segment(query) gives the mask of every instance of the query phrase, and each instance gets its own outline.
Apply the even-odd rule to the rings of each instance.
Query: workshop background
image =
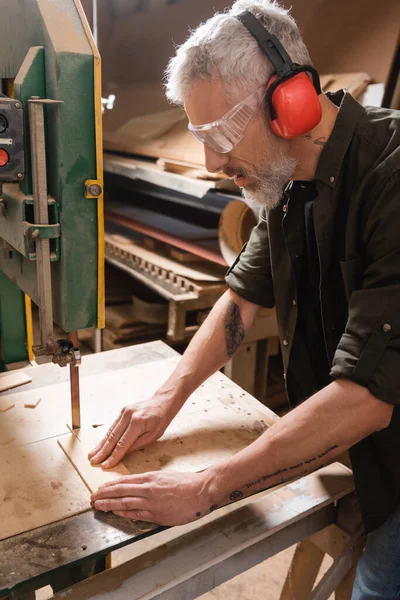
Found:
[[[223,11],[229,3],[224,0],[152,0],[83,0],[83,5],[98,42],[103,66],[105,177],[106,328],[102,334],[102,348],[106,350],[160,338],[181,352],[225,289],[224,274],[248,238],[257,218],[240,198],[240,192],[233,182],[222,175],[213,176],[205,170],[202,146],[187,129],[187,120],[182,110],[168,104],[162,85],[163,72],[175,46],[186,39],[189,30],[212,15],[214,10]],[[344,87],[363,103],[396,107],[400,101],[395,53],[399,33],[397,0],[372,1],[360,2],[295,0],[286,3],[300,27],[325,91],[332,91]],[[273,310],[263,309],[258,321],[241,349],[224,369],[225,374],[274,410],[284,410],[286,402],[278,346],[276,321]],[[80,335],[94,349],[96,339],[90,331]]]
[[[182,110],[167,104],[162,84],[163,72],[176,44],[183,43],[190,29],[231,4],[226,0],[82,0],[82,5],[102,57],[102,87],[104,167],[105,328],[97,311],[87,318],[88,327],[80,328],[74,342],[84,356],[160,340],[181,354],[226,287],[223,276],[248,238],[257,215],[242,201],[239,188],[222,174],[212,175],[205,170],[202,146],[187,129],[187,119]],[[399,0],[293,0],[284,2],[298,22],[325,91],[333,91],[344,87],[363,104],[400,108],[399,53]],[[288,410],[274,309],[263,309],[243,345],[223,370],[225,375],[275,413],[282,416]],[[296,546],[292,546],[204,595],[203,599],[256,600],[296,600],[291,585],[291,566]],[[165,544],[178,534],[166,531],[112,553],[108,566],[114,567]],[[10,320],[0,303],[0,370],[11,371],[24,365],[31,356],[7,355],[5,350],[6,332],[9,339],[25,337],[25,331],[8,330]],[[336,558],[335,550],[321,551],[325,543],[321,537],[318,545],[302,546],[296,569],[314,561],[318,583]],[[76,316],[79,299],[74,297],[54,317],[55,338],[62,338],[75,329],[72,322]],[[82,273],[76,272],[75,279],[92,285],[92,306],[100,305],[96,295],[95,266],[89,264],[86,278],[82,263]],[[33,345],[41,340],[39,311],[33,304]],[[35,592],[37,600],[53,597],[52,587],[47,586]],[[71,287],[67,265],[64,277],[55,291]],[[344,587],[335,600],[347,600],[349,591]],[[90,253],[95,250],[95,234],[92,230]],[[38,365],[50,361],[48,356],[36,358]],[[4,245],[4,254],[13,252],[13,245]],[[0,259],[0,278],[5,259]],[[54,238],[51,248],[57,251]]]

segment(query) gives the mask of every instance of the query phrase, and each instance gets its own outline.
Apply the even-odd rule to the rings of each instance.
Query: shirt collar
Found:
[[[321,153],[316,170],[315,177],[332,188],[336,185],[343,160],[356,129],[358,122],[365,111],[364,107],[360,104],[347,92],[342,90],[332,93],[326,93],[327,97],[336,105],[340,108],[331,134],[326,144]]]

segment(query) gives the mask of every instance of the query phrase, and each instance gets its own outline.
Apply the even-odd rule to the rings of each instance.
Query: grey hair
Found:
[[[278,38],[285,48],[293,61],[299,64],[311,64],[310,57],[296,23],[287,10],[274,0],[236,0],[230,9],[223,13],[218,13],[194,30],[183,44],[177,48],[176,55],[171,59],[165,72],[166,95],[170,102],[183,106],[185,96],[189,94],[193,83],[199,79],[222,79],[227,93],[231,100],[238,101],[266,82],[273,72],[273,66],[260,49],[257,42],[246,29],[234,16],[245,10],[252,12],[270,32]]]

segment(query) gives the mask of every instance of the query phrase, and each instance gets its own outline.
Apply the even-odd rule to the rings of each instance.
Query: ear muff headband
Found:
[[[312,77],[312,81],[317,95],[321,95],[320,79],[317,71],[310,65],[299,65],[293,62],[284,47],[275,35],[269,33],[268,31],[250,11],[245,11],[234,17],[240,21],[257,41],[261,49],[271,62],[275,70],[277,77],[274,82],[269,85],[267,95],[267,101],[268,109],[271,121],[275,120],[277,117],[272,100],[273,93],[280,84],[298,74],[303,72],[310,73]]]

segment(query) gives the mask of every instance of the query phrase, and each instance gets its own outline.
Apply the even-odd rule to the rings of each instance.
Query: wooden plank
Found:
[[[41,401],[41,398],[36,398],[38,399],[24,403],[24,407],[27,408],[34,409],[38,406]]]
[[[356,575],[357,566],[360,559],[363,553],[366,541],[366,536],[358,541],[355,547],[353,555],[353,564],[351,568],[341,582],[335,591],[335,600],[351,600],[354,583]]]
[[[4,413],[10,410],[15,407],[15,403],[11,398],[3,397],[5,398],[0,398],[0,412],[3,413]]]
[[[242,345],[239,349],[224,367],[224,374],[251,394],[255,393],[256,370],[257,358],[257,342],[253,341]]]
[[[270,490],[269,494],[258,495],[258,499],[247,499],[217,512],[218,521],[208,521],[208,517],[192,525],[191,532],[122,565],[66,590],[54,598],[72,597],[76,600],[134,600],[140,598],[170,600],[177,598],[191,600],[283,549],[327,525],[334,520],[334,511],[322,512],[325,507],[333,506],[342,497],[353,490],[353,482],[350,470],[335,463],[278,490]],[[180,532],[188,531],[186,525]]]
[[[87,457],[88,453],[101,441],[107,431],[107,427],[100,427],[86,430],[75,430],[75,433],[68,434],[58,439],[58,443],[68,459],[79,475],[83,482],[90,492],[96,491],[100,485],[129,474],[129,472],[121,462],[112,469],[103,470],[100,465],[91,465]]]
[[[335,560],[341,555],[348,544],[351,536],[347,534],[335,524],[333,524],[327,528],[311,537],[310,541],[321,550]]]
[[[26,384],[31,382],[32,380],[26,373],[20,371],[13,373],[8,373],[0,375],[0,393]]]
[[[164,304],[151,302],[147,302],[135,296],[132,297],[133,311],[136,319],[140,322],[161,325],[167,325],[168,321],[168,304],[166,301]]]
[[[56,440],[51,439],[21,447],[16,447],[0,452],[1,489],[0,494],[0,539],[4,539],[81,512],[90,509],[90,504],[87,491],[74,469],[57,444]]]
[[[69,382],[65,382],[50,387],[45,387],[39,391],[37,389],[31,390],[18,391],[6,397],[16,405],[12,410],[1,416],[0,423],[0,454],[4,450],[61,435],[67,432],[66,424],[71,418]],[[39,397],[41,400],[34,410],[26,410],[25,405],[36,404]]]
[[[217,461],[227,458],[249,444],[278,418],[273,413],[218,372],[197,390],[187,402],[161,439],[144,452],[135,453],[124,460],[129,473],[143,472],[162,468],[167,469],[194,471],[206,468]],[[75,471],[53,439],[38,441],[43,436],[59,436],[67,431],[66,423],[70,421],[70,401],[68,381],[14,394],[15,409],[4,414],[0,422],[0,439],[4,439],[0,466],[10,458],[22,457],[17,464],[10,463],[9,480],[12,484],[12,473],[18,478],[18,485],[22,488],[28,478],[28,464],[31,456],[40,456],[41,460],[31,461],[36,467],[36,461],[40,465],[36,474],[33,468],[35,485],[29,485],[29,506],[41,505],[43,494],[53,473],[57,473],[57,464],[46,467],[46,458],[53,457],[54,450],[47,456],[45,450],[47,444],[55,444],[56,456],[63,458],[62,469],[66,469],[65,462],[82,484]],[[151,397],[160,385],[168,378],[180,359],[179,355],[163,360],[130,366],[132,351],[116,351],[107,356],[98,355],[98,362],[103,365],[103,373],[93,368],[94,375],[81,378],[82,422],[90,432],[86,434],[90,440],[80,456],[81,464],[88,466],[87,453],[105,433],[95,425],[111,423],[125,405]],[[88,506],[89,494],[84,484],[75,486],[66,495],[72,504],[66,513],[62,513],[57,518],[78,512]],[[34,411],[24,409],[25,402],[40,395],[42,400]],[[21,519],[19,532],[27,531],[30,526],[30,520]],[[157,353],[164,346],[156,343],[148,345]],[[42,525],[56,519],[50,510],[48,522],[43,516]],[[103,477],[103,472],[97,467],[95,477]],[[99,484],[96,479],[89,487],[93,489]],[[147,352],[145,344],[142,348],[143,355]],[[72,439],[68,432],[66,439]]]
[[[317,547],[308,540],[304,540],[297,545],[279,600],[309,600],[310,594],[313,588],[320,568],[325,554],[324,551]]]
[[[103,483],[129,473],[135,474],[158,470],[192,471],[201,471],[220,461],[225,460],[251,443],[273,422],[268,411],[264,411],[264,407],[245,401],[251,397],[224,378],[222,389],[218,390],[219,373],[213,381],[206,384],[194,393],[170,425],[161,439],[155,442],[142,451],[126,456],[118,468],[110,471],[104,471],[99,467],[91,466],[87,458],[88,453],[105,435],[108,427],[85,428],[60,438],[59,443],[84,481],[89,490],[93,491]],[[115,381],[109,384],[95,395],[95,403],[91,401],[90,415],[92,425],[96,418],[98,423],[104,423],[104,413],[96,412],[96,405],[102,404],[108,396],[108,390],[113,389],[114,396],[122,386],[127,388],[131,398],[135,398],[134,389],[140,389],[139,399],[150,397],[163,379],[169,375],[175,360],[167,365],[160,363],[149,368],[141,367],[129,375],[129,379],[124,378],[121,386]]]

